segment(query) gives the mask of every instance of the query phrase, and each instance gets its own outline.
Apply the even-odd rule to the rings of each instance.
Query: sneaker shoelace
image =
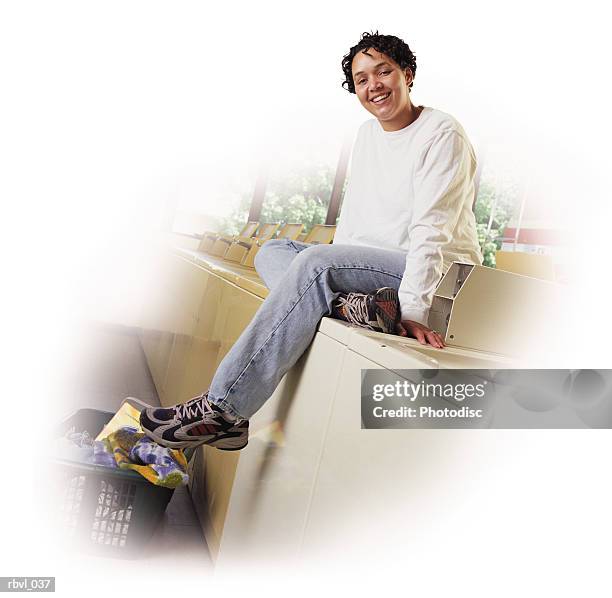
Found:
[[[190,400],[183,404],[175,406],[175,419],[178,421],[200,419],[205,423],[217,423],[217,413],[210,404],[207,398],[207,393]]]
[[[367,295],[358,293],[349,293],[345,296],[340,296],[337,301],[336,305],[344,315],[349,323],[361,325],[373,329],[373,328],[369,323],[369,317],[367,303]]]

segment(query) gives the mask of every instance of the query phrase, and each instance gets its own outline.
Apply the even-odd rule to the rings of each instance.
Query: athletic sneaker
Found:
[[[208,400],[207,392],[184,403],[168,408],[147,408],[142,411],[140,417],[140,424],[145,434],[160,445],[171,448],[193,448],[204,444],[224,450],[240,450],[248,444],[249,421],[241,419],[236,420]]]
[[[334,304],[333,315],[350,323],[376,331],[391,334],[397,334],[397,327],[401,320],[401,313],[397,291],[393,288],[385,287],[370,294],[352,293],[342,294]]]

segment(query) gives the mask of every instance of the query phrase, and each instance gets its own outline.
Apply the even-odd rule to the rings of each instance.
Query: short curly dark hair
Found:
[[[345,76],[345,80],[341,85],[351,93],[355,93],[355,87],[352,72],[352,62],[357,53],[364,50],[372,48],[390,57],[399,65],[402,70],[410,68],[414,79],[416,72],[416,57],[405,42],[401,39],[395,36],[389,35],[382,35],[377,32],[372,33],[364,32],[358,44],[352,47],[349,52],[342,58],[342,69]],[[412,81],[409,86],[410,90],[413,85]]]

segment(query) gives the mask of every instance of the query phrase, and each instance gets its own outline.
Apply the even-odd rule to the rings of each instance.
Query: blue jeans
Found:
[[[405,269],[405,253],[359,246],[339,245],[311,245],[283,239],[267,241],[256,256],[255,267],[270,292],[248,326],[219,365],[209,389],[209,400],[233,415],[247,419],[251,417],[273,393],[284,374],[294,365],[312,341],[321,318],[331,313],[333,304],[340,294],[352,292],[370,293],[382,287],[392,287],[398,289]]]

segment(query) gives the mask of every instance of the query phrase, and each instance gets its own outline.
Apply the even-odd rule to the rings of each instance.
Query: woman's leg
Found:
[[[275,239],[266,242],[261,248],[255,257],[255,267],[259,275],[269,289],[274,289],[288,270],[291,263],[296,256],[302,251],[311,245],[285,239]]]
[[[322,317],[331,313],[333,304],[339,294],[352,292],[369,293],[385,286],[398,289],[405,269],[405,253],[356,246],[338,245],[307,246],[293,242],[276,242],[266,250],[270,242],[263,246],[256,259],[256,266],[271,291],[248,326],[219,365],[211,384],[208,397],[211,402],[232,415],[247,419],[253,415],[273,393],[281,378],[295,363],[304,352],[314,337],[318,323]],[[274,262],[273,254],[283,257]]]

